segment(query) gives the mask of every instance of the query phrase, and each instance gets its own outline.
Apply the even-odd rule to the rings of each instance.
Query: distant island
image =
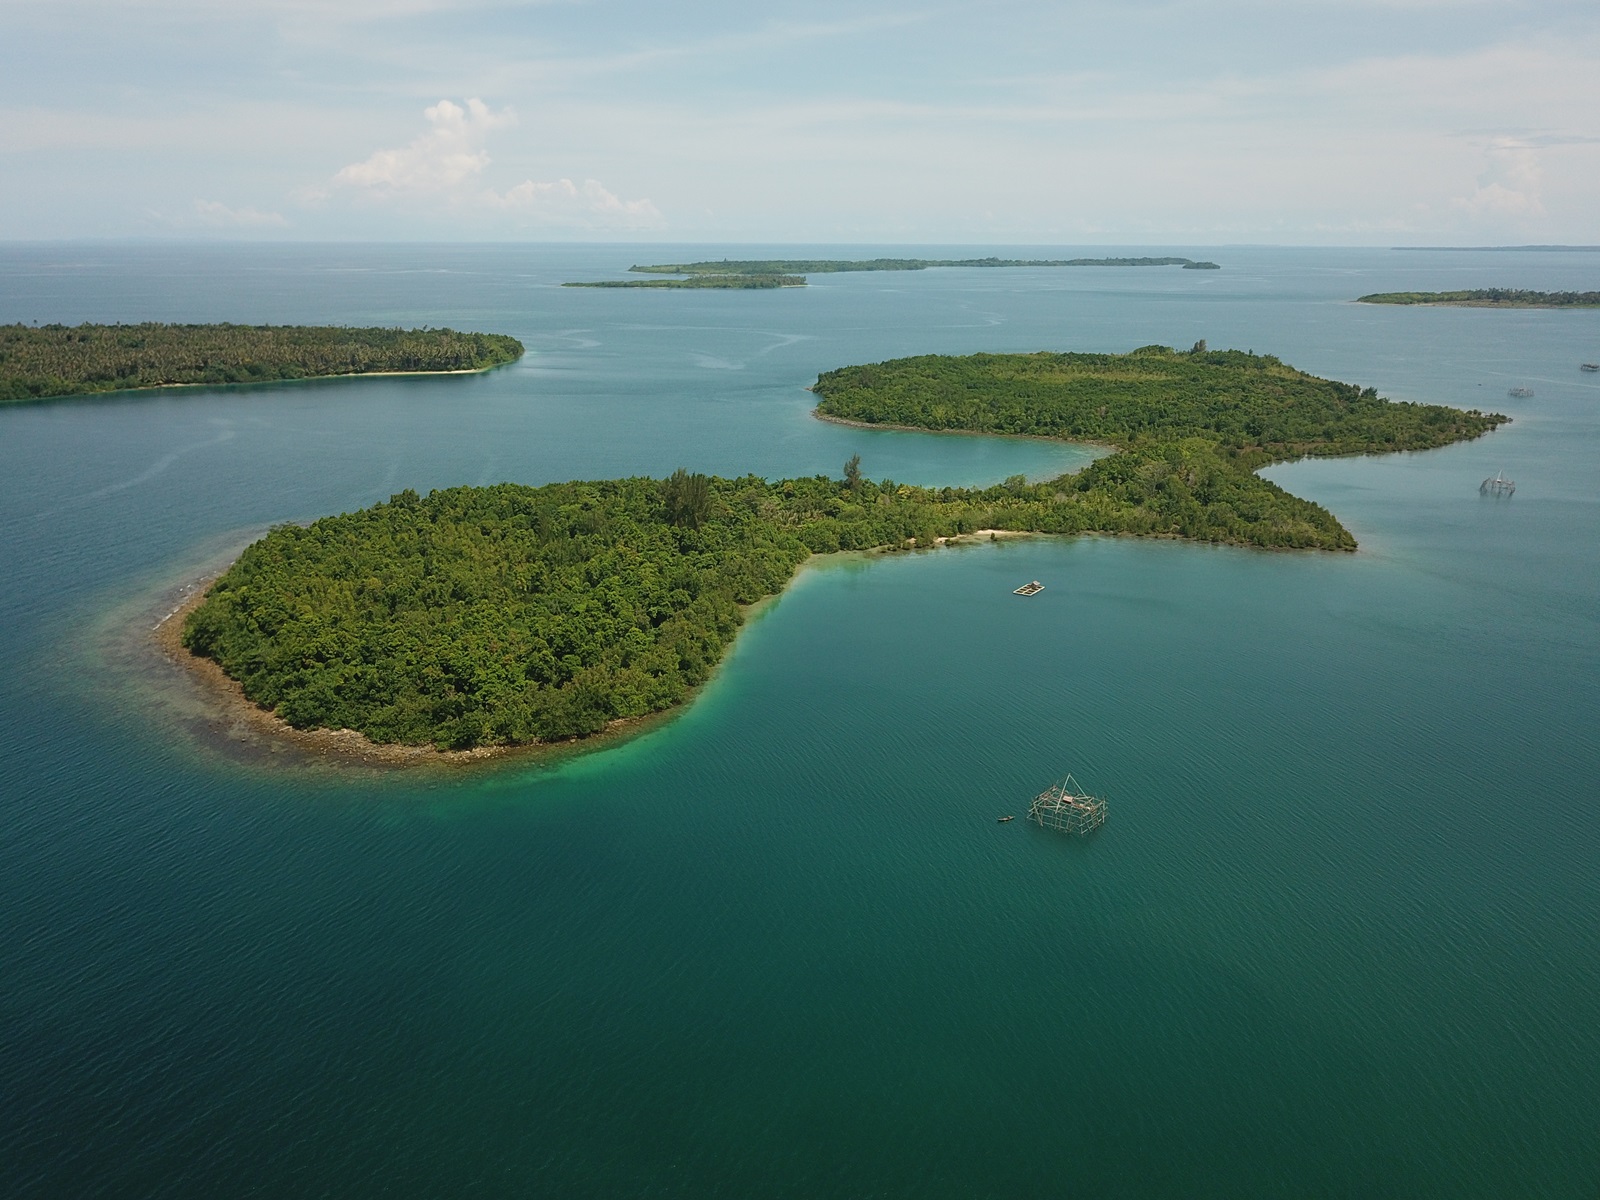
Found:
[[[563,283],[563,287],[611,288],[748,289],[764,289],[807,286],[805,276],[786,274],[735,274],[698,274],[679,279],[612,280]]]
[[[869,480],[854,457],[839,478],[715,478],[680,470],[669,478],[404,491],[367,510],[274,529],[246,550],[182,620],[182,644],[236,681],[246,698],[296,730],[355,730],[370,743],[467,751],[578,739],[680,704],[708,677],[736,635],[747,606],[780,592],[807,557],[850,549],[924,550],[965,538],[1013,532],[1133,534],[1272,548],[1353,550],[1356,541],[1331,513],[1253,474],[1260,465],[1308,454],[1352,454],[1428,448],[1478,436],[1507,418],[1432,405],[1388,402],[1369,390],[1307,375],[1271,358],[1198,345],[1186,353],[1155,345],[1122,355],[1052,353],[911,358],[827,372],[815,383],[821,417],[869,425],[1056,437],[1108,443],[1117,449],[1081,472],[1034,484],[1019,475],[990,488],[933,488]]]
[[[1546,292],[1515,289],[1491,288],[1442,292],[1399,292],[1371,294],[1359,297],[1357,302],[1372,304],[1448,306],[1502,308],[1581,308],[1600,307],[1600,292]]]
[[[632,265],[629,270],[636,273],[678,275],[767,275],[889,271],[911,271],[945,267],[992,268],[1046,267],[1139,267],[1178,266],[1188,269],[1220,269],[1218,264],[1178,257],[1082,258],[1057,260],[1009,259],[987,257],[972,259],[912,259],[880,258],[864,260],[726,260],[674,264]]]
[[[228,324],[149,324],[0,325],[0,402],[19,402],[46,398],[178,385],[246,383],[366,374],[477,372],[515,361],[525,352],[521,343],[510,336],[439,329],[356,328],[337,326],[259,326]]]
[[[996,268],[1049,267],[1143,267],[1176,266],[1191,270],[1219,270],[1217,263],[1179,257],[1085,258],[1054,260],[986,258],[949,260],[880,258],[864,260],[727,260],[629,266],[630,273],[684,276],[680,279],[639,281],[621,280],[564,283],[568,287],[639,287],[748,289],[807,286],[807,274],[890,271],[914,271],[945,267]]]

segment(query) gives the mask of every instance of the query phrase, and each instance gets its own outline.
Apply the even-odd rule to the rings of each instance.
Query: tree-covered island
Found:
[[[1356,302],[1370,304],[1443,306],[1501,308],[1600,308],[1600,291],[1576,292],[1546,292],[1517,289],[1491,288],[1440,292],[1407,292],[1375,293],[1359,297]]]
[[[1308,376],[1268,356],[1205,350],[1203,342],[1187,353],[1153,346],[1124,355],[1058,354],[927,356],[830,371],[815,384],[821,415],[873,425],[1071,438],[1111,444],[1116,451],[1076,474],[1034,484],[1018,476],[990,489],[925,488],[868,479],[853,458],[839,479],[712,478],[680,471],[671,478],[456,488],[421,496],[407,490],[367,510],[274,530],[246,550],[184,622],[184,645],[219,664],[251,700],[296,728],[355,729],[373,741],[460,749],[570,740],[679,704],[707,678],[734,637],[746,606],[780,591],[808,556],[852,549],[934,547],[943,539],[986,529],[1179,537],[1260,547],[1351,550],[1355,540],[1328,511],[1253,474],[1260,465],[1306,454],[1351,454],[1427,448],[1478,436],[1506,417],[1381,399],[1371,390]]]
[[[475,372],[512,362],[525,352],[521,343],[510,336],[439,329],[417,329],[215,324],[149,324],[0,325],[0,403],[173,385],[246,383],[379,373]]]

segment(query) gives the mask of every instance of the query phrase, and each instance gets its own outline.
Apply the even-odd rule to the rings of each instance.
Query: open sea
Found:
[[[1161,247],[0,245],[0,322],[163,321],[442,325],[515,334],[528,356],[489,375],[179,389],[0,408],[0,1192],[9,1197],[859,1197],[1563,1197],[1600,1197],[1600,375],[1600,312],[1357,307],[1372,290],[1600,287],[1600,254]],[[273,524],[365,507],[403,488],[703,472],[836,476],[853,453],[871,477],[952,486],[1076,470],[1091,453],[1048,443],[853,430],[813,420],[807,384],[832,367],[930,352],[1127,349],[1203,338],[1406,399],[1504,411],[1515,420],[1482,440],[1426,453],[1278,465],[1270,478],[1329,507],[1361,541],[1359,554],[1270,553],[1160,541],[1032,538],[925,553],[820,560],[752,619],[712,684],[677,718],[593,754],[409,773],[333,765],[228,738],[147,636],[189,585]],[[982,255],[1187,253],[1224,269],[1025,269],[813,276],[809,289],[765,292],[561,290],[562,280],[616,277],[630,264],[706,257]],[[1084,841],[997,820],[1066,771],[1110,802],[1106,827]],[[1518,484],[1509,500],[1480,496],[1479,481],[1502,470]]]

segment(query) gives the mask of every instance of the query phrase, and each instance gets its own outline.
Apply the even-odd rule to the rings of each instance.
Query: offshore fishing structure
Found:
[[[1084,836],[1099,828],[1105,822],[1106,800],[1084,793],[1069,773],[1064,779],[1048,788],[1031,802],[1028,818],[1043,827]]]
[[[1480,494],[1503,496],[1513,496],[1516,487],[1515,482],[1504,478],[1503,472],[1498,472],[1496,476],[1484,480],[1480,486]]]

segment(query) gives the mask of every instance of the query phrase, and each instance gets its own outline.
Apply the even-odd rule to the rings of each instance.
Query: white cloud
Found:
[[[1487,167],[1477,178],[1477,187],[1471,196],[1452,198],[1452,206],[1476,214],[1510,217],[1542,217],[1545,211],[1540,196],[1541,174],[1537,147],[1520,139],[1501,137],[1493,140],[1486,148]]]
[[[515,116],[508,109],[496,114],[480,99],[468,99],[465,109],[445,98],[423,112],[429,127],[405,147],[377,151],[363,161],[345,166],[334,177],[335,183],[380,192],[450,190],[479,175],[491,161],[482,144],[490,130],[515,123]]]
[[[231,208],[219,202],[197,199],[194,204],[194,211],[199,221],[208,226],[220,228],[254,228],[287,227],[288,221],[278,212],[264,212],[251,207]]]
[[[1594,0],[1134,0],[1112,6],[1072,0],[992,6],[785,0],[731,16],[727,6],[661,6],[633,0],[334,0],[55,0],[49,5],[14,4],[0,56],[13,67],[0,91],[0,226],[12,237],[144,232],[143,208],[162,213],[161,226],[239,236],[282,237],[274,208],[301,237],[605,237],[611,232],[716,240],[973,240],[1216,234],[1242,240],[1349,240],[1407,226],[1430,244],[1469,231],[1486,241],[1595,241],[1600,212],[1600,20]],[[195,195],[259,206],[198,210]]]
[[[510,109],[494,112],[480,99],[472,98],[463,107],[445,98],[424,111],[429,128],[403,148],[380,150],[364,160],[344,167],[333,177],[334,185],[374,196],[407,195],[418,198],[425,207],[441,206],[457,220],[494,215],[515,220],[518,224],[590,229],[656,229],[665,225],[660,212],[649,199],[624,200],[593,178],[579,185],[566,177],[549,182],[527,179],[501,192],[479,180],[492,161],[484,145],[490,131],[516,124]],[[313,187],[300,189],[296,197],[307,207],[316,207],[328,197],[327,191]]]
[[[506,210],[519,211],[561,223],[605,226],[632,229],[660,228],[664,223],[661,213],[649,199],[623,200],[596,180],[588,179],[581,187],[564,178],[553,182],[526,180],[501,194],[491,190],[484,192],[483,200],[491,206]]]

